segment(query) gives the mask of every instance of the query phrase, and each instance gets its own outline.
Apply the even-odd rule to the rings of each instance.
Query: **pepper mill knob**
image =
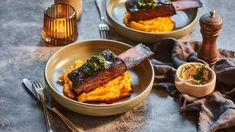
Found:
[[[210,13],[210,17],[215,17],[215,10],[211,10]]]
[[[216,41],[220,33],[222,27],[223,21],[222,23],[222,18],[216,15],[215,10],[211,10],[210,13],[207,13],[200,17],[200,23],[202,38],[202,44],[199,50],[198,54],[198,58],[199,58],[207,62],[210,66],[214,65],[219,58],[219,54],[218,50],[216,46]]]

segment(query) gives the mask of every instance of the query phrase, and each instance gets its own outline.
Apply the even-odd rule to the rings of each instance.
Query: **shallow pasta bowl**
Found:
[[[68,109],[75,112],[86,115],[97,116],[107,116],[119,114],[126,112],[140,103],[148,96],[152,88],[154,79],[154,71],[152,65],[148,59],[144,61],[134,68],[129,71],[132,77],[133,92],[130,97],[114,103],[110,104],[98,104],[84,103],[71,99],[67,97],[63,94],[63,86],[58,81],[59,76],[67,69],[73,64],[75,60],[79,59],[86,60],[93,55],[98,53],[106,49],[111,49],[114,53],[119,54],[130,48],[131,46],[121,42],[109,40],[88,40],[86,41],[82,41],[73,43],[62,48],[52,55],[48,61],[45,68],[45,79],[48,86],[48,89],[54,99],[63,106]]]
[[[153,43],[165,38],[173,37],[174,38],[179,38],[191,33],[197,23],[198,17],[198,9],[194,9],[185,11],[179,11],[175,12],[178,13],[172,17],[173,20],[176,24],[176,28],[172,31],[171,32],[153,33],[136,30],[128,27],[123,23],[123,18],[124,20],[126,10],[125,5],[125,1],[127,0],[107,0],[106,7],[107,17],[110,23],[115,30],[121,35],[133,41],[147,43]]]

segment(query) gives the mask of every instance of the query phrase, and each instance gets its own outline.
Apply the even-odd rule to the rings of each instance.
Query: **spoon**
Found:
[[[191,77],[190,79],[177,81],[174,83],[178,83],[176,84],[181,85],[185,83],[189,82],[193,80]]]

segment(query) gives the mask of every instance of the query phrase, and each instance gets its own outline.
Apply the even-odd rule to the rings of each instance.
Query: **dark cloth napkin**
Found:
[[[211,94],[207,96],[202,98],[198,98],[192,97],[188,95],[179,93],[176,88],[174,84],[175,75],[177,67],[187,62],[198,62],[205,63],[204,61],[197,58],[197,53],[200,47],[200,42],[179,42],[174,39],[165,39],[160,42],[155,44],[151,47],[155,54],[152,60],[151,60],[155,70],[155,87],[165,89],[171,96],[177,98],[181,105],[180,113],[188,114],[191,112],[196,112],[199,118],[198,121],[197,130],[200,132],[213,132],[219,129],[235,126],[235,103],[234,105],[235,97],[235,61],[234,57],[235,53],[231,51],[220,50],[221,57],[219,61],[212,67],[216,74],[217,79],[216,82],[216,90]]]

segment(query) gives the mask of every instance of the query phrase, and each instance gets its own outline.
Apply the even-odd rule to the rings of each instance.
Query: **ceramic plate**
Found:
[[[148,43],[152,43],[157,41],[161,39],[172,37],[175,38],[179,38],[186,35],[191,32],[194,28],[197,22],[198,14],[198,10],[196,9],[185,11],[177,11],[177,14],[172,17],[176,24],[176,29],[170,32],[160,33],[152,33],[140,31],[127,27],[123,22],[124,16],[126,11],[125,6],[125,1],[127,0],[107,0],[106,7],[107,16],[109,21],[113,27],[118,33],[127,38],[134,41]]]
[[[86,60],[93,55],[98,53],[106,49],[111,49],[114,53],[119,54],[130,48],[131,46],[124,43],[119,42],[110,40],[89,40],[87,41],[83,41],[74,43],[66,46],[59,50],[53,55],[51,57],[48,61],[45,68],[45,79],[48,85],[48,89],[51,94],[56,101],[66,108],[78,113],[87,115],[98,116],[108,116],[123,113],[127,111],[143,101],[143,99],[147,97],[151,91],[154,79],[154,71],[152,66],[149,60],[144,61],[133,69],[129,70],[132,76],[133,92],[130,97],[115,103],[109,104],[96,104],[84,103],[73,100],[67,97],[63,93],[63,86],[58,82],[58,78],[62,72],[66,70],[69,66],[73,64],[75,60],[79,59]]]

